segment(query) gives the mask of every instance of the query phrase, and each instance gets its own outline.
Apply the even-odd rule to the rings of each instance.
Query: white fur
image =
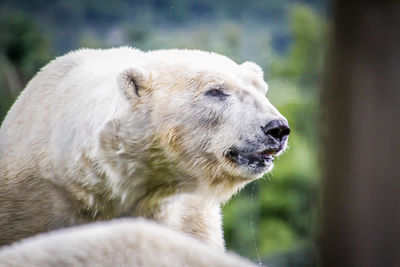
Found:
[[[76,227],[39,235],[0,249],[0,266],[9,267],[27,266],[36,267],[65,266],[121,266],[225,266],[255,266],[249,262],[230,253],[226,254],[185,235],[149,221],[141,219],[133,220],[126,219],[93,224],[85,226]]]
[[[31,235],[24,232],[32,225],[32,234],[78,224],[124,216],[141,216],[163,223],[171,228],[185,232],[222,250],[224,245],[221,223],[220,206],[248,182],[261,176],[271,169],[273,165],[254,173],[250,167],[237,166],[227,159],[224,153],[231,147],[258,143],[265,135],[260,128],[273,119],[286,120],[264,96],[269,86],[263,81],[262,71],[255,63],[249,62],[239,65],[228,58],[214,53],[192,50],[164,50],[145,52],[132,48],[125,47],[106,50],[79,50],[58,58],[46,66],[33,78],[7,115],[0,129],[0,199],[4,205],[0,209],[0,230],[9,235],[7,240],[0,239],[0,243],[6,243],[16,235],[15,240]],[[226,102],[207,96],[206,91],[218,87],[228,95]],[[44,213],[38,217],[38,200]],[[22,203],[17,208],[12,203]],[[40,197],[48,192],[50,196]]]

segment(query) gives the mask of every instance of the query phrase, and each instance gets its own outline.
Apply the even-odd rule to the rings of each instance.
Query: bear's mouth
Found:
[[[226,152],[225,156],[232,162],[242,166],[246,166],[253,169],[257,169],[262,168],[269,167],[272,163],[277,152],[275,149],[266,149],[259,151],[254,152],[242,151],[236,148],[231,148]]]

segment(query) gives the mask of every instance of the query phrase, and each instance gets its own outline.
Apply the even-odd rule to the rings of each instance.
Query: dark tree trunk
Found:
[[[323,127],[324,137],[323,165],[324,171],[323,210],[323,228],[321,252],[321,266],[363,266],[400,266],[400,1],[354,1],[336,0],[333,5],[333,17],[332,44],[323,101],[324,123]]]

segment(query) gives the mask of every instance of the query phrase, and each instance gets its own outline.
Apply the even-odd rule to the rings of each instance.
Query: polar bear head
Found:
[[[123,96],[128,100],[131,112],[127,115],[131,121],[127,124],[136,129],[124,135],[127,144],[138,142],[146,145],[146,159],[161,162],[168,162],[174,168],[173,172],[177,172],[196,179],[204,184],[216,186],[222,184],[226,187],[246,183],[265,174],[272,169],[274,158],[286,148],[290,130],[287,121],[265,97],[268,87],[263,78],[261,67],[249,61],[239,65],[227,57],[215,53],[193,50],[159,50],[145,53],[145,59],[137,67],[127,68],[119,76],[119,86]],[[130,147],[129,151],[137,151],[137,144],[135,149]],[[137,130],[142,131],[139,138]],[[148,137],[152,142],[143,140]]]

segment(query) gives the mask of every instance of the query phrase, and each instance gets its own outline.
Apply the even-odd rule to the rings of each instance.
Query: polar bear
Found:
[[[195,50],[161,50],[145,52],[128,47],[104,50],[82,49],[57,58],[42,69],[29,83],[7,115],[0,130],[0,246],[37,234],[65,227],[130,216],[150,219],[187,234],[224,251],[220,206],[246,184],[271,170],[274,158],[286,148],[289,132],[288,122],[265,97],[268,87],[264,80],[261,68],[251,61],[238,65],[227,57],[214,53]]]
[[[256,265],[232,253],[224,253],[209,246],[189,236],[148,220],[138,219],[119,219],[106,222],[101,222],[44,233],[16,242],[9,246],[5,246],[0,249],[0,267],[22,267],[26,266],[35,267],[70,266],[76,267],[97,266],[116,266],[120,267],[127,266],[166,266],[189,266],[206,267],[210,266],[229,267],[255,267]]]

